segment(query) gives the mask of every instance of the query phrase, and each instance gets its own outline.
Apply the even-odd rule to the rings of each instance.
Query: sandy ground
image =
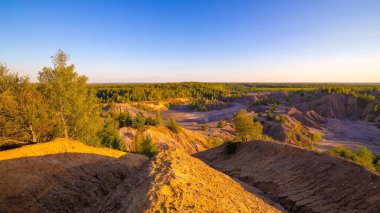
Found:
[[[165,121],[167,117],[168,118],[174,116],[179,123],[184,123],[188,122],[190,123],[194,122],[199,123],[205,123],[222,120],[226,119],[230,119],[234,117],[235,113],[236,113],[247,106],[244,105],[239,103],[234,103],[232,106],[222,110],[213,110],[204,112],[200,112],[194,111],[187,105],[183,105],[175,106],[171,107],[170,110],[164,111],[161,114]]]
[[[365,146],[373,152],[378,155],[380,155],[380,129],[363,121],[347,121],[335,119],[328,119],[328,123],[324,127],[325,129],[321,132],[324,140],[320,142],[318,149],[322,151],[326,150],[333,146],[341,144],[352,150],[357,150],[355,149],[361,146]]]
[[[232,106],[222,110],[213,110],[204,112],[200,112],[192,110],[188,105],[180,105],[171,107],[170,110],[160,112],[165,123],[166,119],[174,116],[178,122],[185,128],[202,134],[206,136],[219,137],[226,139],[233,139],[234,130],[231,124],[231,120],[230,119],[234,118],[235,114],[241,110],[247,108],[247,106],[239,103],[233,103]],[[224,128],[218,128],[217,125],[218,121],[222,121],[220,120],[226,121]],[[207,123],[209,128],[206,132],[202,130],[202,124],[204,124]]]

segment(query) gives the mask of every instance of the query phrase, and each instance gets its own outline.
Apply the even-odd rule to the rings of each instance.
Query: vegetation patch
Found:
[[[368,148],[364,146],[360,147],[354,152],[347,148],[342,145],[340,145],[330,148],[330,150],[326,151],[326,153],[335,156],[341,157],[352,161],[370,170],[375,172],[380,173],[380,159],[379,157],[374,155]]]

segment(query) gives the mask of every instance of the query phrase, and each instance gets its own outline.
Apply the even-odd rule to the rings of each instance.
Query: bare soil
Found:
[[[380,176],[352,162],[339,158],[319,153],[306,150],[293,146],[282,143],[273,142],[253,141],[254,142],[239,143],[234,154],[226,154],[224,145],[198,153],[194,155],[215,169],[221,171],[230,176],[259,189],[274,201],[280,204],[287,210],[293,212],[380,212]]]
[[[348,148],[352,150],[356,150],[359,146],[365,146],[373,152],[378,155],[380,155],[380,129],[373,125],[367,122],[363,121],[340,120],[336,119],[326,119],[328,120],[327,124],[323,125],[323,130],[321,131],[323,138],[323,140],[319,142],[318,147],[319,150],[324,151],[334,146],[341,144]]]

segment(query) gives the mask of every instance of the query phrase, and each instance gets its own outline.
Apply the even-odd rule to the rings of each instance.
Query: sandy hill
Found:
[[[52,142],[24,147],[8,151],[0,152],[0,191],[0,212],[123,212],[243,212],[278,212],[281,207],[271,207],[277,205],[261,195],[256,195],[252,187],[241,185],[226,175],[213,169],[201,161],[189,155],[183,150],[169,150],[163,151],[148,161],[146,157],[139,155],[125,153],[107,149],[89,147],[78,142],[60,139]]]
[[[142,130],[142,138],[150,137],[155,145],[156,144],[159,150],[166,150],[170,149],[172,150],[176,149],[180,149],[190,154],[202,151],[213,146],[207,140],[205,136],[199,133],[185,129],[184,128],[178,133],[174,133],[166,127],[162,126],[158,127],[149,126]],[[118,130],[121,136],[126,145],[128,151],[135,152],[137,147],[136,140],[135,141],[137,130],[129,127],[125,127]]]
[[[255,142],[241,143],[240,142],[234,154],[226,154],[224,150],[225,145],[220,146],[194,155],[201,159],[212,167],[255,187],[263,191],[266,195],[289,211],[300,212],[380,212],[380,176],[369,171],[351,162],[338,158],[306,150],[282,143],[254,141]]]
[[[211,168],[201,161],[188,155],[182,150],[166,151],[161,152],[152,159],[149,164],[145,164],[133,178],[126,179],[111,193],[94,206],[90,211],[93,212],[188,212],[278,212],[277,209],[269,205],[259,197],[247,191],[240,185],[226,175]]]
[[[16,149],[0,152],[0,212],[23,212],[30,211],[34,212],[61,211],[79,211],[92,204],[106,195],[127,177],[131,175],[143,162],[147,160],[145,156],[130,154],[109,149],[90,147],[76,141],[68,141],[63,139],[59,139],[52,142],[26,146]]]

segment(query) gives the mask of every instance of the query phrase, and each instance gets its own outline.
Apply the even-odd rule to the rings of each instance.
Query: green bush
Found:
[[[280,116],[278,115],[277,114],[274,118],[276,122],[280,122]]]
[[[138,150],[137,150],[139,153],[144,155],[148,157],[151,157],[157,154],[158,153],[158,149],[156,145],[156,144],[153,143],[152,138],[148,136],[149,137],[145,137],[138,145]]]
[[[273,105],[272,109],[275,111],[278,109],[278,105],[276,101]]]
[[[157,111],[155,117],[155,122],[156,126],[160,126],[162,123],[162,117],[160,111]]]
[[[374,166],[373,162],[375,159],[375,157],[373,153],[367,148],[363,146],[361,147],[359,147],[355,152],[355,154],[353,158],[353,161],[363,166],[372,170],[375,170],[375,166]]]
[[[259,122],[254,122],[252,116],[249,116],[246,110],[242,109],[236,116],[234,121],[236,136],[235,141],[245,142],[253,140],[257,140],[261,139],[263,130],[263,125]]]
[[[172,132],[176,133],[179,133],[181,131],[181,127],[179,123],[176,121],[174,117],[170,118],[169,117],[167,121],[166,124],[167,122],[167,126]]]
[[[315,132],[312,136],[312,141],[316,143],[320,141],[321,139],[322,141],[322,136],[319,132]]]
[[[224,128],[225,124],[223,121],[219,121],[217,125],[218,128]]]
[[[380,172],[380,160],[367,148],[363,146],[358,148],[355,152],[353,152],[347,148],[342,145],[338,145],[338,146],[332,148],[325,153],[327,153],[331,155],[338,156],[343,158],[348,159],[360,165],[373,171],[375,171]]]
[[[274,115],[273,112],[269,111],[271,112],[268,112],[267,117],[268,120],[273,120],[274,119]]]
[[[152,117],[150,116],[146,119],[145,124],[145,125],[150,126],[156,126],[156,120]]]
[[[330,150],[327,151],[328,154],[341,157],[348,159],[353,160],[354,153],[351,150],[347,148],[342,145],[338,145],[338,146],[331,147]]]
[[[135,120],[134,124],[135,128],[140,129],[142,129],[144,126],[146,122],[145,118],[144,117],[141,113],[138,113]]]
[[[130,114],[127,110],[125,111],[120,113],[118,117],[119,125],[120,129],[121,127],[132,126],[133,122],[132,118],[131,118]]]
[[[126,151],[125,145],[122,140],[119,134],[118,129],[118,123],[114,122],[116,121],[112,119],[111,116],[108,116],[104,123],[104,125],[103,129],[99,134],[101,140],[101,144],[106,147],[119,150],[122,151]]]
[[[204,131],[207,131],[209,128],[207,124],[203,124],[201,128],[203,132]]]
[[[210,147],[215,147],[220,145],[224,143],[224,140],[222,138],[218,137],[209,137],[208,139],[208,143],[212,146]]]

